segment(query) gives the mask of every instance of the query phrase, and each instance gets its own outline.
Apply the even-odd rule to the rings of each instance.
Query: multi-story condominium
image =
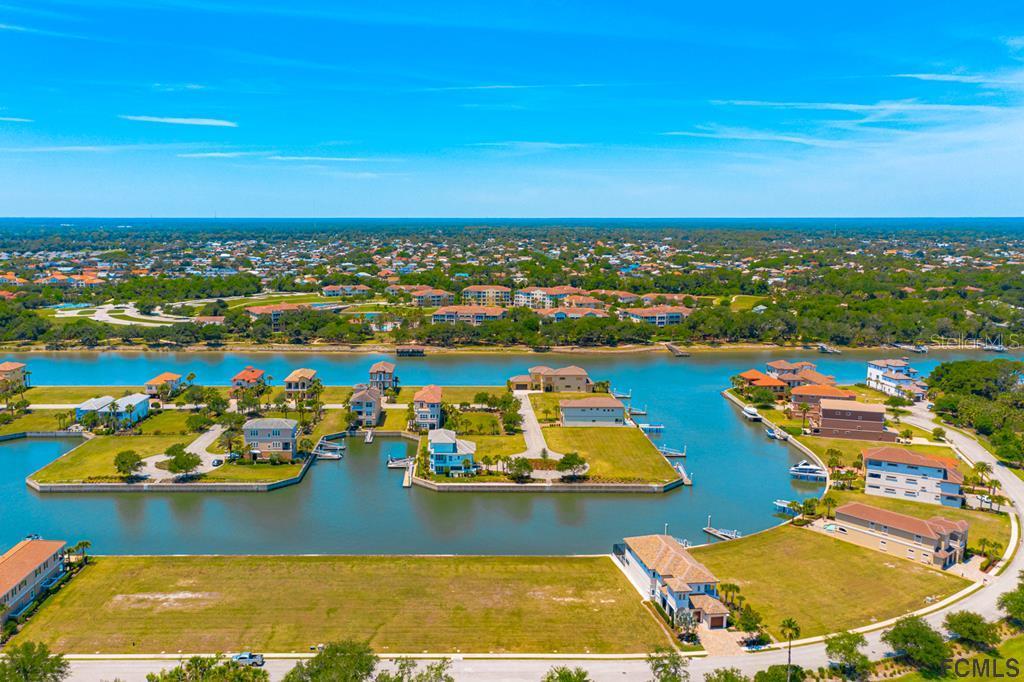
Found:
[[[963,504],[962,486],[964,477],[957,467],[955,461],[926,456],[896,447],[887,446],[869,449],[863,452],[865,475],[865,492],[870,495],[884,496],[958,508]]]
[[[279,331],[279,324],[281,316],[287,312],[294,312],[309,307],[303,304],[280,303],[269,305],[247,307],[246,310],[252,320],[264,319],[269,321],[274,331]]]
[[[255,460],[266,460],[275,457],[289,462],[293,459],[297,446],[298,422],[292,419],[274,418],[257,418],[246,421],[243,426],[243,434],[247,452]]]
[[[619,304],[632,304],[639,300],[639,295],[629,292],[616,290],[596,289],[589,292],[590,295],[595,296],[602,296],[616,299]]]
[[[823,399],[831,399],[845,401],[852,401],[856,400],[856,394],[831,385],[806,384],[794,387],[790,392],[790,406],[799,415],[801,405],[807,405],[813,413],[817,413],[820,407],[819,403]]]
[[[428,385],[418,391],[413,397],[414,419],[415,427],[429,429],[436,429],[441,427],[443,421],[442,402],[442,387],[435,385]]]
[[[382,394],[377,388],[361,384],[356,386],[349,403],[350,409],[357,415],[360,426],[375,426],[379,423],[381,414]]]
[[[537,309],[558,307],[565,298],[572,295],[582,295],[586,293],[584,290],[570,286],[544,287],[529,287],[515,291],[514,305],[518,307],[527,307]]]
[[[601,300],[592,296],[586,295],[568,295],[563,298],[562,303],[562,307],[569,308],[597,309],[599,310],[605,308],[605,303]]]
[[[455,297],[453,293],[443,290],[433,288],[416,291],[411,293],[411,297],[414,305],[421,307],[432,307],[445,306],[454,303]]]
[[[464,305],[453,305],[440,308],[433,313],[432,322],[436,324],[462,322],[477,326],[484,322],[503,319],[506,315],[506,310],[500,307],[492,306]]]
[[[177,392],[181,384],[182,375],[170,372],[164,372],[147,381],[144,385],[144,390],[146,394],[152,397],[159,396],[165,385],[168,395],[172,395]]]
[[[410,295],[415,292],[429,290],[434,289],[428,285],[412,285],[392,284],[385,288],[385,294],[396,296],[405,295]]]
[[[472,285],[465,288],[461,291],[461,301],[465,304],[470,304],[492,306],[509,306],[512,300],[512,290],[508,287],[497,285]]]
[[[660,305],[647,308],[637,308],[623,309],[622,313],[635,322],[641,322],[661,327],[679,324],[692,313],[693,309],[683,306]]]
[[[644,305],[651,306],[658,304],[682,304],[688,299],[692,299],[692,295],[680,293],[659,293],[655,292],[643,295],[640,298]]]
[[[718,598],[718,580],[708,568],[698,561],[674,538],[668,535],[658,534],[625,538],[622,544],[614,545],[613,556],[622,564],[625,574],[643,598],[658,603],[673,620],[679,612],[690,612],[697,622],[713,629],[725,628],[728,624],[728,610]]]
[[[290,373],[284,380],[285,388],[286,393],[292,396],[305,396],[310,389],[316,379],[317,374],[316,370],[305,368],[298,368]]]
[[[535,366],[528,369],[528,374],[516,376],[511,379],[514,390],[536,390],[552,392],[591,392],[594,388],[593,383],[585,369],[577,366],[568,366],[556,369],[545,366]]]
[[[54,584],[63,573],[65,565],[64,542],[38,539],[31,537],[16,544],[0,557],[0,624],[4,623],[10,618],[18,617],[39,595]]]
[[[453,430],[439,428],[429,431],[428,436],[429,468],[431,473],[452,476],[460,476],[474,473],[476,466],[474,460],[476,444],[465,440],[459,439]]]
[[[954,521],[942,516],[936,516],[926,520],[860,503],[848,503],[835,509],[834,532],[845,540],[895,556],[945,569],[964,560],[967,548],[969,525],[966,521]]]
[[[0,362],[0,384],[12,387],[29,386],[28,378],[29,374],[24,363],[12,361]]]
[[[905,359],[883,359],[868,362],[866,383],[868,387],[893,396],[907,397],[916,401],[924,398],[927,388],[917,377],[918,371],[912,368]]]
[[[399,378],[395,372],[396,368],[395,364],[387,361],[380,361],[371,366],[369,373],[369,386],[374,388],[383,393],[390,390],[397,390],[399,386]]]
[[[372,293],[372,289],[369,286],[361,284],[340,284],[338,285],[327,285],[322,288],[322,294],[326,297],[351,296],[368,295]]]
[[[566,427],[577,426],[625,426],[625,407],[621,401],[611,396],[595,396],[579,399],[563,400],[559,401],[560,419],[561,425]]]
[[[543,318],[555,321],[562,321],[567,319],[594,318],[604,318],[608,317],[608,313],[600,309],[580,307],[558,307],[560,308],[540,309],[537,310],[537,314]]]
[[[851,400],[831,398],[821,398],[818,402],[818,409],[811,420],[811,430],[816,435],[824,437],[891,442],[895,442],[897,434],[885,428],[885,405],[861,403]]]

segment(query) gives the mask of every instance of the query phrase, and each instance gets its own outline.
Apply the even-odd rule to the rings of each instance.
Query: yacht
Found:
[[[791,477],[803,480],[818,480],[822,481],[827,480],[827,470],[805,459],[790,468],[789,470]]]

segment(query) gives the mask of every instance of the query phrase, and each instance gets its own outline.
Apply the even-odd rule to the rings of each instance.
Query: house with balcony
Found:
[[[504,319],[506,315],[506,309],[495,306],[463,305],[451,305],[439,308],[432,315],[431,319],[434,324],[462,322],[474,326],[478,326],[484,322]]]
[[[255,368],[251,366],[247,366],[235,375],[230,382],[233,390],[254,388],[265,384],[265,371]]]
[[[461,302],[464,304],[505,307],[511,304],[512,300],[512,290],[507,287],[499,285],[471,285],[464,288],[460,293]]]
[[[363,284],[340,284],[336,285],[327,285],[322,288],[322,295],[326,297],[340,297],[363,296],[367,296],[373,293],[372,289],[368,286]]]
[[[838,398],[819,398],[817,411],[810,418],[810,429],[814,435],[823,437],[888,442],[896,442],[898,435],[886,427],[885,422],[886,409],[884,405],[871,403],[861,403],[854,400]]]
[[[633,322],[651,324],[658,327],[662,327],[679,324],[693,312],[693,308],[677,305],[659,305],[645,308],[627,308],[620,312]]]
[[[243,435],[247,456],[256,461],[267,461],[275,458],[286,461],[292,461],[297,452],[298,422],[292,419],[276,418],[254,418],[246,421],[243,425]]]
[[[865,504],[853,502],[842,505],[835,510],[834,530],[828,531],[847,541],[893,556],[925,564],[941,569],[947,569],[963,561],[967,552],[969,528],[968,522],[963,520],[956,521],[940,516],[922,519]]]
[[[535,390],[549,392],[593,392],[594,384],[586,370],[577,366],[568,366],[556,369],[546,366],[533,366],[528,369],[528,375],[516,375],[509,380],[513,390]]]
[[[455,300],[454,294],[444,290],[429,288],[411,292],[411,297],[414,305],[421,307],[439,307],[453,304]]]
[[[448,429],[438,428],[431,430],[428,434],[428,447],[429,467],[430,473],[457,477],[468,475],[472,475],[477,469],[474,459],[476,444],[465,440],[459,439],[454,431]]]
[[[430,430],[440,428],[443,422],[442,398],[443,394],[442,387],[435,385],[428,385],[416,392],[413,398],[414,417],[413,422],[417,428]]]
[[[290,373],[284,380],[284,386],[287,396],[294,398],[301,398],[307,395],[316,380],[317,374],[316,370],[308,368],[298,368]]]
[[[728,609],[719,599],[718,580],[708,568],[694,558],[680,542],[669,535],[656,534],[624,538],[623,543],[614,546],[613,555],[627,577],[644,599],[657,603],[674,621],[680,613],[689,612],[698,623],[712,629],[722,629],[728,626]]]
[[[856,401],[856,393],[835,387],[831,385],[807,384],[794,387],[790,392],[790,406],[795,414],[800,414],[801,405],[807,405],[810,409],[810,413],[818,414],[821,399],[828,399],[850,401]]]
[[[557,286],[555,287],[526,287],[515,292],[513,301],[515,306],[537,309],[546,309],[560,307],[567,296],[586,295],[587,291],[571,286]]]
[[[65,570],[65,542],[39,539],[31,537],[17,543],[0,557],[0,626],[12,618],[17,618],[31,605],[33,601],[58,581]]]
[[[386,361],[379,361],[371,366],[369,373],[369,385],[382,393],[393,390],[396,391],[399,389],[399,377],[395,374],[396,364]]]
[[[182,375],[171,372],[164,372],[148,380],[144,385],[144,392],[151,397],[159,397],[163,391],[170,397],[174,395],[179,391],[182,381]]]
[[[785,393],[787,387],[785,383],[773,376],[768,375],[756,369],[749,369],[737,375],[742,385],[746,388],[765,388],[773,393],[781,395]]]
[[[374,387],[361,384],[356,386],[349,402],[349,408],[357,415],[359,427],[373,427],[379,425],[382,412],[382,394],[380,390]]]
[[[280,303],[271,305],[251,306],[245,309],[251,320],[255,321],[260,320],[265,320],[269,322],[273,331],[280,331],[280,319],[285,313],[294,312],[308,308],[309,306],[305,304]]]
[[[0,362],[0,383],[13,388],[20,387],[28,388],[29,384],[29,373],[25,364],[20,362],[12,361]]]
[[[963,506],[964,498],[962,487],[964,477],[954,460],[927,456],[898,447],[887,446],[867,449],[862,452],[865,476],[865,494],[883,496],[957,508]]]
[[[919,378],[917,370],[912,367],[906,359],[883,359],[868,361],[867,368],[866,386],[892,396],[905,397],[915,401],[923,399],[928,389]]]

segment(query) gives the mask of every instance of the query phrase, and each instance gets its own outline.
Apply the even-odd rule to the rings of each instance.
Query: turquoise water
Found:
[[[225,493],[38,495],[26,487],[23,478],[72,446],[74,442],[21,440],[0,444],[0,547],[31,533],[74,540],[88,538],[99,553],[413,553],[554,554],[603,552],[623,536],[664,530],[697,543],[707,540],[701,531],[711,513],[714,525],[750,533],[779,522],[771,510],[774,498],[797,499],[818,493],[819,485],[790,481],[786,469],[800,458],[786,445],[766,439],[760,426],[745,422],[719,392],[735,373],[778,357],[810,359],[842,383],[862,380],[866,359],[885,356],[877,352],[824,356],[814,353],[727,352],[677,359],[661,353],[637,355],[441,355],[395,361],[405,384],[494,385],[534,364],[577,364],[621,390],[632,390],[634,405],[648,407],[647,421],[666,425],[660,443],[689,451],[685,465],[695,484],[663,495],[615,494],[441,494],[401,487],[401,472],[383,466],[389,454],[399,456],[410,446],[400,440],[380,439],[372,446],[350,441],[348,456],[342,461],[318,462],[301,485],[266,494]],[[297,366],[315,367],[325,383],[348,385],[364,379],[371,363],[388,356],[296,353],[38,353],[6,356],[29,363],[34,384],[137,385],[161,371],[196,372],[199,384],[222,384],[248,363],[264,369],[279,380]],[[934,353],[912,359],[924,374],[942,360],[970,356],[963,353]]]

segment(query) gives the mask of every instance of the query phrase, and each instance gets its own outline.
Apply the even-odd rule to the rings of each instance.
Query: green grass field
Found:
[[[0,426],[0,435],[30,431],[59,431],[61,424],[57,416],[62,413],[67,414],[68,410],[34,410],[17,417],[9,424]],[[65,429],[70,422],[66,421],[64,425]]]
[[[529,398],[538,420],[542,422],[552,422],[560,420],[559,402],[562,400],[569,400],[580,399],[595,396],[591,393],[563,392],[547,392],[543,393],[530,393]]]
[[[403,431],[407,429],[408,423],[408,414],[405,408],[399,409],[384,409],[384,420],[380,428],[384,430],[393,431]]]
[[[978,541],[982,538],[999,541],[1005,549],[1010,537],[1010,520],[1007,515],[990,512],[951,508],[896,498],[892,498],[876,495],[869,495],[855,491],[833,489],[829,492],[840,505],[850,502],[857,502],[893,511],[918,518],[927,519],[936,516],[942,516],[955,520],[965,520],[970,524],[969,535],[969,545],[972,550],[978,551]]]
[[[825,438],[814,436],[800,436],[799,441],[808,447],[824,461],[826,461],[825,452],[830,449],[838,449],[841,453],[840,458],[845,465],[852,466],[862,451],[877,447],[899,447],[923,455],[951,460],[956,460],[956,454],[952,448],[944,445],[909,445],[881,442],[831,438]],[[957,459],[959,468],[963,471],[969,471],[969,466],[961,460]]]
[[[348,402],[353,392],[353,388],[349,386],[324,386],[320,399],[323,404],[338,404]]]
[[[731,311],[736,312],[748,311],[760,303],[767,300],[766,296],[746,295],[739,294],[732,297],[730,303],[730,307]]]
[[[457,430],[462,435],[497,435],[501,433],[501,427],[498,416],[494,413],[482,412],[461,412],[458,418],[459,427]]]
[[[507,392],[506,387],[502,386],[442,386],[442,398],[443,402],[457,405],[463,403],[472,403],[476,394],[481,392],[485,392],[495,396],[499,396]],[[423,388],[418,386],[402,386],[394,402],[398,404],[406,404],[411,403],[416,392]]]
[[[190,441],[200,434],[188,431],[186,421],[192,413],[185,410],[166,410],[148,417],[138,423],[138,427],[143,435],[172,435],[176,434],[188,437]]]
[[[142,392],[143,386],[36,386],[26,390],[25,397],[32,404],[61,404],[76,405],[93,397],[110,396],[116,398],[133,393]]]
[[[803,638],[871,624],[930,605],[927,597],[937,600],[967,587],[968,581],[906,560],[898,559],[805,529],[783,526],[746,538],[704,546],[690,551],[722,581],[737,584],[749,605],[761,613],[768,628],[776,638],[780,637],[778,626],[782,619],[792,617],[801,625]]]
[[[43,605],[15,640],[44,642],[58,652],[154,653],[184,651],[222,651],[305,652],[313,644],[349,638],[368,641],[377,652],[496,652],[581,653],[645,652],[668,643],[664,634],[633,588],[609,558],[304,556],[232,557],[100,557]]]
[[[170,435],[144,435],[140,436],[99,436],[82,444],[37,472],[32,477],[39,483],[62,483],[120,481],[120,477],[115,470],[113,461],[116,454],[124,450],[134,450],[143,458],[165,452],[168,447],[175,443],[187,444],[194,438],[190,436]]]
[[[838,387],[844,390],[850,391],[856,394],[856,401],[866,403],[883,403],[890,398],[886,393],[860,385],[845,385]]]
[[[266,483],[273,482],[293,477],[300,473],[302,464],[297,462],[293,464],[286,464],[272,465],[268,463],[259,463],[242,465],[231,463],[226,463],[210,472],[203,474],[199,482],[235,482]]]
[[[591,480],[599,482],[619,482],[666,483],[678,478],[676,472],[644,434],[639,429],[628,427],[548,427],[543,431],[548,447],[555,452],[562,453],[576,452],[586,459],[590,467],[588,474]]]
[[[513,455],[526,451],[526,444],[524,436],[520,433],[512,435],[461,435],[462,438],[476,444],[477,448],[475,458],[478,462],[484,456]]]
[[[318,293],[307,293],[305,294],[283,295],[260,295],[227,301],[229,309],[266,305],[271,305],[279,303],[324,303],[337,301],[340,302],[340,298],[331,298],[325,297]]]

